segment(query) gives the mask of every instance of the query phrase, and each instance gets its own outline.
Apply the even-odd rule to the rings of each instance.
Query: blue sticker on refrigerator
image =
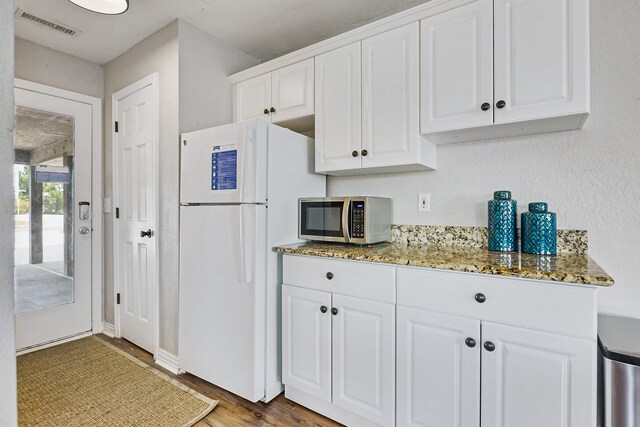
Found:
[[[211,170],[211,190],[235,190],[237,187],[237,150],[221,151],[216,151],[220,149],[217,145],[212,153]]]

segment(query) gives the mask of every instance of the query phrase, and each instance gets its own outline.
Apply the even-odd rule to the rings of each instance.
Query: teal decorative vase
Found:
[[[511,199],[511,191],[496,191],[494,194],[494,199],[488,202],[488,249],[492,251],[509,252],[516,250],[516,240],[517,230],[516,226],[517,220],[517,201]]]
[[[521,215],[521,249],[523,253],[547,255],[555,255],[557,250],[556,243],[557,226],[556,219],[556,214],[548,211],[547,203],[541,202],[529,203],[529,212],[526,212]]]

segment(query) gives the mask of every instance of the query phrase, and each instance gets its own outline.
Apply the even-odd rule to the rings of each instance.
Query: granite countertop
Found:
[[[334,243],[307,242],[273,247],[277,253],[325,257],[348,260],[392,264],[485,274],[577,284],[603,286],[613,286],[614,280],[585,253],[560,253],[554,256],[534,255],[515,252],[509,253],[491,252],[484,248],[436,244],[426,244],[384,243],[366,246],[362,246]]]

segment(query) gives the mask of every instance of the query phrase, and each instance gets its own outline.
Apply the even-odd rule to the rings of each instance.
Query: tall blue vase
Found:
[[[492,251],[509,252],[516,250],[517,220],[517,201],[511,199],[511,191],[496,191],[494,194],[494,199],[488,202],[488,249]]]
[[[557,252],[557,241],[556,243],[557,227],[556,214],[548,211],[547,203],[541,202],[529,203],[529,212],[526,212],[521,215],[521,249],[523,253],[547,255],[555,255]]]

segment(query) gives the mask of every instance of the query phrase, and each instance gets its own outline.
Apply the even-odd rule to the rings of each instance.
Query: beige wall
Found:
[[[15,345],[13,277],[13,248],[14,244],[13,211],[12,165],[14,156],[13,149],[14,107],[13,73],[14,61],[13,14],[13,1],[1,1],[0,6],[0,237],[0,375],[0,426],[12,427],[17,425]]]
[[[640,20],[640,10],[637,0],[614,0],[610,2],[591,0],[591,114],[582,130],[533,136],[439,146],[438,151],[438,171],[432,172],[337,178],[328,178],[329,195],[356,194],[371,194],[392,197],[394,204],[394,222],[403,224],[486,225],[486,203],[496,189],[511,189],[521,212],[526,210],[529,201],[548,201],[550,209],[558,214],[559,228],[576,228],[589,230],[590,255],[613,276],[617,283],[613,288],[599,290],[600,311],[640,317],[640,89],[640,50],[637,24]],[[429,213],[417,213],[417,194],[430,192],[432,207]]]
[[[16,37],[15,42],[15,76],[22,79],[99,98],[103,98],[103,70],[101,65],[60,52]]]
[[[112,197],[111,122],[111,97],[113,93],[154,72],[158,72],[160,79],[160,177],[159,188],[160,192],[158,228],[160,278],[160,349],[178,356],[178,299],[179,253],[179,134],[183,132],[230,122],[232,117],[231,98],[231,87],[227,80],[228,75],[259,63],[254,58],[222,43],[198,29],[180,20],[177,20],[150,36],[104,66],[105,132],[105,197]],[[113,278],[112,215],[105,215],[105,321],[113,323]]]
[[[112,100],[112,94],[155,72],[159,74],[160,121],[159,138],[159,213],[156,233],[159,246],[158,258],[159,262],[160,328],[160,347],[174,354],[177,350],[176,316],[178,281],[178,177],[179,135],[178,121],[179,113],[178,68],[178,22],[175,21],[142,41],[112,61],[104,65],[104,98],[105,102],[104,159],[105,180],[104,185],[104,198],[111,198],[113,194],[112,187]],[[105,214],[105,320],[113,324],[113,263],[112,214]]]

